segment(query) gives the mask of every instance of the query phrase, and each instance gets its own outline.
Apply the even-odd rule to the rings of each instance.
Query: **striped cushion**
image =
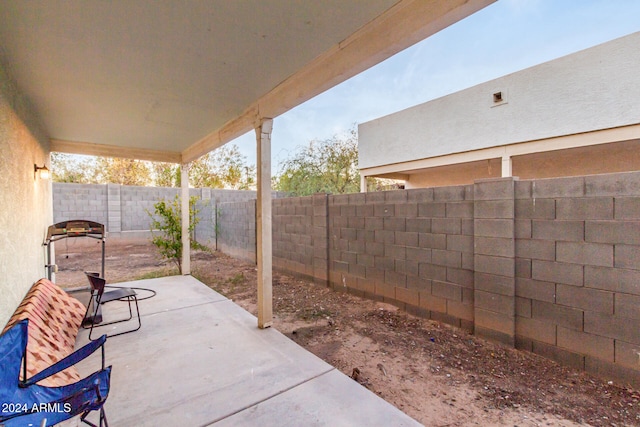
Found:
[[[46,279],[40,279],[31,288],[5,327],[5,331],[22,319],[29,319],[27,354],[27,376],[30,377],[55,363],[73,352],[77,334],[85,312],[85,307],[77,300],[69,295],[52,282]],[[74,366],[63,371],[43,380],[39,384],[47,386],[59,386],[72,383],[81,379]]]

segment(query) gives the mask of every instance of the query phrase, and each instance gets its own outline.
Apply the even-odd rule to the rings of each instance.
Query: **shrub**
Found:
[[[173,201],[162,200],[154,204],[154,213],[147,211],[152,219],[151,228],[152,238],[152,242],[158,249],[163,258],[176,264],[181,275],[182,273],[182,235],[181,212],[181,201],[180,196],[176,195]],[[189,230],[190,237],[199,221],[198,215],[199,211],[196,207],[198,198],[192,196],[189,200],[189,213],[190,217]],[[194,239],[190,238],[190,245],[191,249],[209,250],[207,247],[199,243]]]

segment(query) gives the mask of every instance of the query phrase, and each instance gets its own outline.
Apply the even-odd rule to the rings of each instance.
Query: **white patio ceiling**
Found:
[[[33,105],[51,141],[51,151],[106,155],[176,162],[188,162],[256,127],[262,118],[273,118],[493,2],[489,0],[214,0],[207,1],[140,0],[2,0],[0,4],[0,62]]]

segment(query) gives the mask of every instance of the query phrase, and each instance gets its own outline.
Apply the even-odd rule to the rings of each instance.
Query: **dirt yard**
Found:
[[[390,305],[362,299],[288,276],[275,273],[273,287],[275,319],[274,327],[299,344],[425,425],[430,426],[475,426],[479,425],[530,426],[640,426],[640,393],[561,366],[532,354],[502,347],[446,325],[411,316]],[[236,260],[219,253],[198,252],[193,255],[192,268],[194,276],[252,313],[256,314],[256,270],[254,265]],[[178,273],[176,269],[159,259],[153,246],[146,242],[120,242],[112,240],[107,242],[106,279],[112,283]],[[100,245],[81,239],[58,242],[56,249],[59,268],[57,282],[64,286],[82,285],[86,281],[82,271],[100,271]]]

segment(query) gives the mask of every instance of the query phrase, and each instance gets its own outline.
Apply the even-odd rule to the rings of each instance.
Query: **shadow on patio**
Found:
[[[211,425],[222,426],[255,425],[267,426],[354,425],[406,426],[419,424],[405,414],[291,341],[275,329],[259,330],[255,317],[229,300],[190,276],[173,276],[125,283],[121,285],[152,289],[158,293],[155,297],[141,301],[142,328],[136,332],[108,339],[106,348],[107,364],[113,366],[111,391],[105,407],[110,426],[165,426],[178,425],[201,426]],[[82,376],[93,372],[99,364],[97,355],[77,366]],[[126,303],[104,306],[105,320],[119,316],[119,311],[126,310]],[[81,329],[76,346],[86,343],[88,331]],[[101,334],[108,328],[126,328],[131,325],[127,322],[98,329]]]

